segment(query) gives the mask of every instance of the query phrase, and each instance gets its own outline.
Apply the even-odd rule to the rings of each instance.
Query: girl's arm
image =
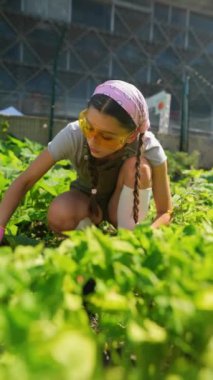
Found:
[[[49,170],[55,163],[47,148],[30,164],[30,165],[20,176],[15,179],[6,192],[0,204],[0,226],[5,227],[10,218],[18,206],[18,205],[28,190]]]
[[[160,226],[169,224],[171,219],[172,204],[169,181],[167,170],[167,160],[164,163],[158,166],[152,166],[152,186],[153,194],[157,212],[157,215],[152,225],[153,228],[156,228]]]

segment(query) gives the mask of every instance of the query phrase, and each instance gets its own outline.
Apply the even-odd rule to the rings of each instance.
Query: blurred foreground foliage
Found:
[[[169,159],[174,211],[172,225],[153,231],[150,227],[150,221],[154,214],[154,208],[152,204],[149,220],[136,227],[134,231],[116,230],[107,223],[81,231],[68,232],[64,238],[55,237],[46,227],[46,212],[49,203],[56,195],[68,189],[70,183],[75,177],[75,172],[68,168],[67,162],[62,162],[47,173],[29,192],[9,222],[3,245],[0,249],[0,380],[7,380],[103,380],[177,380],[186,379],[211,380],[213,373],[212,345],[213,291],[212,277],[213,269],[212,254],[213,246],[212,221],[213,217],[212,198],[212,187],[213,171],[196,170],[193,166],[194,159],[178,153]],[[5,141],[0,141],[0,188],[2,194],[17,175],[23,171],[42,149],[40,145],[27,140],[21,142],[10,135]]]

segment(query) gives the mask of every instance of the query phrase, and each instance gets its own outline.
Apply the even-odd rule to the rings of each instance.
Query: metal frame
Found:
[[[122,71],[122,79],[129,81],[140,87],[146,97],[163,90],[172,94],[173,103],[176,102],[176,108],[180,107],[181,101],[182,81],[186,72],[192,77],[192,84],[193,90],[190,97],[191,107],[201,99],[212,110],[212,102],[209,94],[212,90],[212,80],[207,71],[206,75],[201,75],[192,61],[201,57],[205,57],[207,66],[213,70],[213,55],[207,54],[206,49],[208,45],[213,44],[213,30],[205,38],[190,27],[190,17],[191,11],[190,7],[186,8],[186,26],[179,28],[174,28],[169,22],[165,25],[155,18],[155,1],[150,1],[150,6],[136,5],[126,1],[112,0],[104,2],[109,4],[111,12],[110,17],[110,27],[108,31],[76,24],[72,20],[71,24],[66,24],[67,32],[63,42],[59,56],[63,53],[67,55],[66,69],[61,69],[59,64],[57,75],[55,79],[61,90],[61,94],[56,100],[56,107],[55,111],[57,116],[75,117],[89,95],[89,89],[81,99],[76,96],[77,86],[83,85],[88,78],[94,85],[105,79],[115,76],[114,69],[116,64]],[[1,9],[0,14],[1,18],[15,34],[16,38],[11,40],[10,45],[1,47],[1,55],[0,68],[16,82],[16,86],[12,91],[0,90],[0,109],[12,104],[24,112],[43,115],[50,113],[47,108],[48,94],[38,94],[37,106],[34,107],[36,94],[31,94],[26,88],[32,79],[38,77],[43,71],[51,77],[53,73],[54,52],[48,57],[41,56],[30,38],[31,34],[40,26],[46,27],[59,38],[64,24],[55,20],[43,20],[36,16],[24,14],[24,0],[22,0],[22,11],[16,13],[11,10]],[[146,21],[150,36],[146,41],[139,36],[136,31],[132,29],[128,21],[124,16],[123,9],[127,15],[130,11],[141,12],[150,16],[150,21]],[[131,62],[123,61],[118,52],[133,42],[139,58],[143,55],[147,69],[147,74],[145,80],[142,76],[139,81],[141,66],[134,71],[131,67]],[[101,55],[101,49],[92,51],[97,58],[92,68],[90,62],[90,56],[86,61],[84,52],[78,50],[78,45],[84,39],[89,41],[91,34],[103,50],[103,55]],[[179,59],[179,64],[171,68],[170,72],[158,66],[156,60],[159,55],[165,52],[169,47]],[[7,53],[20,42],[19,62],[7,57]],[[37,63],[26,63],[24,59],[25,53],[25,46],[34,57]],[[175,39],[181,32],[184,37],[184,45],[182,50],[175,45]],[[164,38],[164,43],[156,42],[154,30],[156,26]],[[193,37],[199,47],[191,52],[189,44],[189,35]],[[70,60],[73,56],[80,64],[74,69],[69,68]],[[125,33],[117,33],[116,24],[118,20],[124,27]],[[152,81],[152,70],[159,74],[159,81]],[[165,1],[161,4],[168,4],[171,18],[172,7],[174,2]],[[100,73],[100,67],[106,62],[107,71],[103,74]],[[72,0],[70,0],[70,21],[72,18]],[[72,102],[76,99],[76,103],[69,109],[68,104]],[[62,78],[70,76],[69,84]],[[14,95],[18,101],[14,104]],[[23,77],[18,76],[22,71]],[[29,105],[31,98],[31,110]],[[27,74],[31,70],[31,75]]]

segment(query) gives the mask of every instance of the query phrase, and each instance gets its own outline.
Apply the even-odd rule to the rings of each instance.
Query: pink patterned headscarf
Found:
[[[150,127],[149,114],[147,104],[144,97],[140,91],[133,85],[129,83],[119,80],[109,80],[97,86],[93,94],[93,95],[98,94],[103,94],[108,96],[113,99],[125,109],[127,113],[131,116],[136,125],[140,130],[141,133],[143,133]]]

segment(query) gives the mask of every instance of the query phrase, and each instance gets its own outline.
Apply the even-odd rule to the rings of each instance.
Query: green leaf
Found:
[[[92,338],[77,331],[64,331],[59,334],[51,343],[50,348],[52,356],[56,362],[62,365],[66,370],[66,378],[74,380],[91,380],[95,370],[96,360],[96,346]]]
[[[147,319],[143,321],[143,326],[139,325],[137,322],[132,320],[129,324],[127,328],[129,338],[134,342],[139,343],[143,342],[156,343],[163,343],[166,341],[167,335],[166,330],[154,322],[150,320]]]

